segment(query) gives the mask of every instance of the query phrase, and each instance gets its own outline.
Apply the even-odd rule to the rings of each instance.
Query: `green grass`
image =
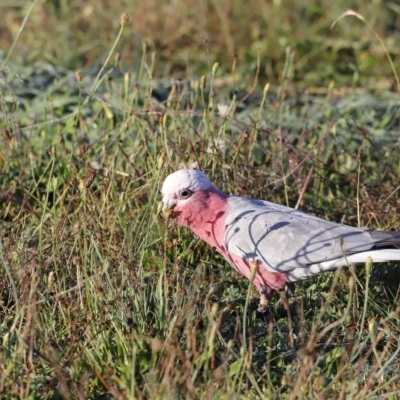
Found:
[[[133,7],[130,2],[99,2],[94,6],[77,0],[38,2],[29,15],[30,1],[0,6],[5,12],[5,23],[0,28],[0,47],[10,49],[25,16],[29,17],[12,53],[0,70],[0,347],[0,394],[3,399],[193,399],[214,398],[351,399],[399,398],[400,271],[398,262],[339,270],[299,283],[294,297],[288,301],[278,293],[266,313],[257,313],[258,293],[221,258],[188,230],[160,218],[160,188],[165,177],[179,167],[197,165],[225,192],[287,204],[331,220],[385,230],[400,230],[400,190],[399,94],[386,89],[397,87],[392,67],[372,32],[359,20],[348,17],[329,30],[331,23],[349,7],[348,2],[250,2],[247,7],[237,2],[144,2]],[[385,42],[397,70],[399,10],[395,4],[377,1],[374,6],[352,3]],[[120,29],[120,14],[129,13],[132,21]]]

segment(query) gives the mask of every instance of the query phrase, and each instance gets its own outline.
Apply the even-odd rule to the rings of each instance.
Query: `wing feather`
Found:
[[[229,251],[235,254],[250,260],[257,260],[263,263],[267,269],[280,272],[284,272],[299,268],[303,268],[326,261],[371,249],[377,243],[370,230],[363,228],[358,228],[330,222],[315,216],[309,215],[297,210],[269,202],[236,197],[230,197],[229,202],[229,207],[226,225],[225,242]]]

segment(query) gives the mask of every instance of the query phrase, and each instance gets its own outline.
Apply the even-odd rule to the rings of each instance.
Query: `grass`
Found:
[[[11,55],[1,67],[0,212],[0,391],[2,398],[95,399],[212,398],[353,399],[398,398],[400,311],[398,306],[400,277],[398,262],[340,270],[300,283],[290,301],[278,294],[266,313],[257,313],[258,296],[255,290],[206,245],[184,229],[160,218],[160,188],[165,176],[181,166],[199,166],[221,190],[238,195],[276,201],[334,221],[386,230],[399,230],[400,158],[398,93],[386,90],[397,86],[393,70],[373,34],[359,20],[346,18],[329,31],[330,24],[348,7],[348,2],[320,2],[310,7],[307,2],[251,2],[245,7],[239,3],[145,2],[133,8],[122,0],[97,2],[95,7],[77,0],[39,2],[28,16],[31,1],[5,6],[5,24],[0,28],[1,48],[11,49],[19,25],[29,16]],[[375,7],[359,4],[357,9],[384,41],[398,71],[397,41],[399,12],[395,4],[376,2]],[[121,28],[121,13],[129,13],[132,21]]]

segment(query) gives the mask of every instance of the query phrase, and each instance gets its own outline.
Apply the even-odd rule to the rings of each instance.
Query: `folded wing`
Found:
[[[369,250],[376,247],[400,247],[400,233],[394,232],[381,232],[334,223],[284,206],[269,202],[236,197],[230,197],[226,224],[225,242],[229,251],[246,259],[260,261],[268,269],[272,271],[285,272],[338,258],[352,254]]]

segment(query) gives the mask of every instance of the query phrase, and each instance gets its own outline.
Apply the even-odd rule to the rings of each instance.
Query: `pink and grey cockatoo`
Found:
[[[388,231],[384,232],[349,226],[328,221],[285,206],[266,201],[230,196],[217,190],[204,173],[198,170],[184,169],[167,176],[162,188],[163,213],[169,217],[175,216],[179,225],[187,226],[198,236],[219,252],[237,272],[250,279],[253,271],[253,282],[260,294],[260,309],[264,308],[275,291],[316,274],[350,264],[365,263],[369,256],[375,262],[382,262],[392,260],[400,260],[400,232]]]

